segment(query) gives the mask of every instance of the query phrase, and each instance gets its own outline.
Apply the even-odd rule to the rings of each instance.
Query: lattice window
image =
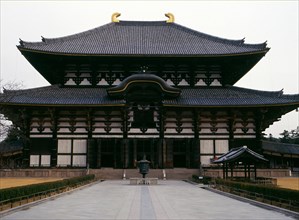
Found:
[[[87,163],[86,158],[87,160],[87,140],[85,139],[58,139],[57,160],[57,166],[64,167],[68,166],[77,167],[86,167]]]

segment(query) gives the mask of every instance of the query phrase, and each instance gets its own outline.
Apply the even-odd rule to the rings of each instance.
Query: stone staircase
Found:
[[[151,178],[157,178],[161,180],[164,179],[181,180],[190,178],[194,174],[198,175],[199,171],[198,169],[197,169],[176,168],[172,169],[150,169],[148,175],[147,173],[146,177]],[[141,177],[141,174],[140,174],[138,169],[120,169],[106,168],[102,168],[100,169],[90,169],[89,172],[91,174],[95,174],[97,178],[111,180],[128,179],[132,178]]]

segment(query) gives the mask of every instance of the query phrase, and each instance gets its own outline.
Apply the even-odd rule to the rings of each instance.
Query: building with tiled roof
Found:
[[[116,169],[128,169],[136,167],[136,162],[145,156],[151,163],[151,168],[176,168],[180,167],[196,169],[202,165],[209,166],[211,159],[223,154],[234,148],[246,145],[257,152],[262,152],[262,132],[283,115],[299,107],[299,94],[289,95],[279,91],[261,91],[237,87],[233,85],[253,68],[269,50],[266,43],[254,44],[245,43],[244,39],[238,40],[231,40],[213,36],[176,24],[172,15],[168,13],[169,21],[120,21],[115,14],[111,23],[77,34],[53,39],[42,37],[42,42],[28,42],[21,40],[17,47],[24,56],[51,85],[39,88],[10,91],[6,90],[0,96],[1,111],[22,129],[28,139],[23,148],[23,163],[25,167],[66,167],[95,168],[110,167]]]

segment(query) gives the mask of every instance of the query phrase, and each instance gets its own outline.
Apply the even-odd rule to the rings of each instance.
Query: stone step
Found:
[[[95,174],[97,178],[103,179],[107,179],[111,180],[116,179],[121,179],[126,178],[126,179],[143,177],[142,176],[139,172],[139,169],[120,169],[106,168],[102,168],[100,169],[90,169],[89,173],[91,174]],[[145,176],[149,178],[153,178],[164,179],[164,174],[165,173],[167,179],[179,180],[186,179],[190,178],[194,174],[198,175],[199,170],[197,169],[177,168],[173,168],[175,169],[165,169],[163,174],[163,169],[150,169],[148,174]]]

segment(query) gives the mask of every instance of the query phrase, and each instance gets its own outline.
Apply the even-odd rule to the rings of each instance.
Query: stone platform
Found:
[[[158,183],[158,178],[130,178],[130,185],[157,185]]]

